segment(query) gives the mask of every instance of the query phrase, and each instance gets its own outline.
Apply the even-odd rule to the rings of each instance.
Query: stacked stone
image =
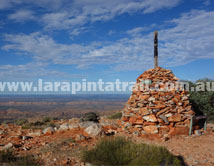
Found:
[[[188,135],[191,117],[195,114],[188,99],[189,95],[183,88],[178,89],[172,88],[168,90],[163,88],[166,87],[166,83],[171,83],[175,85],[179,85],[178,79],[174,75],[171,70],[164,69],[159,67],[148,70],[138,77],[135,87],[123,111],[122,121],[124,129],[131,133],[138,135],[145,134],[157,134],[162,136],[165,135],[174,135],[183,134]],[[139,88],[143,86],[144,88]],[[146,84],[147,88],[145,88]]]

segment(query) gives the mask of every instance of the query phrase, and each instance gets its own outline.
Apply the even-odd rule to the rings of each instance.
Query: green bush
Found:
[[[81,117],[80,121],[82,122],[89,121],[98,122],[99,120],[99,116],[94,112],[88,112],[90,113],[86,113],[82,116],[84,117]]]
[[[36,160],[33,156],[29,155],[25,156],[15,156],[12,151],[0,151],[0,165],[3,164],[3,165],[5,164],[9,166],[30,166],[28,165],[33,166],[38,166],[42,164],[41,161]]]
[[[122,116],[122,112],[118,112],[114,114],[109,116],[108,118],[111,119],[120,119]]]
[[[208,121],[210,122],[214,122],[214,91],[207,91],[205,88],[205,91],[201,91],[195,92],[197,91],[191,92],[190,93],[190,102],[192,103],[194,111],[195,111],[197,115],[204,115],[208,116]],[[197,86],[197,82],[205,82],[203,83],[210,82],[214,82],[213,80],[206,79],[203,79],[199,80],[195,83],[191,83],[191,87],[195,87]]]
[[[86,151],[84,151],[82,155],[82,161],[97,165],[136,165],[165,166],[169,165],[174,166],[180,166],[185,165],[182,158],[181,157],[173,156],[166,148],[148,145],[146,144],[135,144],[130,141],[128,141],[123,138],[116,138],[112,139],[105,139],[98,143],[95,147],[96,148]]]
[[[45,123],[40,121],[36,121],[36,122],[25,123],[22,127],[22,129],[42,129],[44,127]]]
[[[46,123],[51,121],[53,119],[49,117],[44,117],[42,120],[43,123]]]

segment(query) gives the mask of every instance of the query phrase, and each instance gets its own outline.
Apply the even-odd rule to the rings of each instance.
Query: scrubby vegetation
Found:
[[[157,166],[157,165],[161,166],[165,166],[169,165],[174,166],[180,166],[185,165],[181,157],[178,157],[171,154],[166,148],[154,146],[153,145],[141,144],[136,144],[130,141],[128,141],[123,138],[116,138],[112,139],[105,139],[98,143],[95,148],[90,150],[86,151],[83,152],[82,159],[83,161],[97,165],[144,165]]]
[[[43,123],[46,123],[51,121],[53,119],[49,117],[44,117],[42,120]]]
[[[89,121],[98,122],[99,120],[99,116],[94,112],[88,112],[90,113],[85,113],[80,120],[82,122]]]
[[[115,113],[109,116],[108,118],[111,119],[120,119],[122,116],[122,112],[119,112]]]
[[[15,124],[16,122],[16,125],[23,125],[29,122],[28,121],[28,120],[24,118],[19,118],[21,119],[16,120]]]
[[[207,87],[209,88],[209,85],[212,85],[212,81],[214,84],[214,80],[206,79],[202,79],[197,81],[194,83],[190,82],[190,86],[196,88],[196,86],[198,91],[190,91],[190,100],[193,105],[193,107],[195,111],[198,115],[204,115],[208,116],[208,121],[214,123],[214,92],[212,89],[208,90]],[[202,88],[205,87],[204,89]],[[200,85],[199,83],[200,81]],[[204,82],[204,86],[203,84]]]
[[[34,166],[38,166],[42,164],[41,161],[36,160],[34,157],[29,155],[25,156],[15,156],[12,151],[0,151],[0,165],[3,164],[1,165],[16,166],[30,166],[28,165]]]
[[[22,129],[43,129],[47,127],[56,127],[56,124],[52,121],[54,120],[48,117],[44,117],[46,118],[42,119],[42,121],[29,122],[25,123],[22,125]]]

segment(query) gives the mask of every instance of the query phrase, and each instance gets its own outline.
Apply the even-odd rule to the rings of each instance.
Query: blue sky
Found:
[[[159,30],[159,63],[161,67],[172,69],[178,78],[193,81],[201,78],[208,77],[214,79],[214,0],[104,0],[0,0],[0,54],[1,58],[0,63],[0,81],[31,81],[40,78],[55,81],[77,81],[85,78],[91,81],[95,81],[100,78],[106,81],[112,81],[119,78],[123,81],[135,81],[138,76],[145,70],[153,67],[153,30]]]

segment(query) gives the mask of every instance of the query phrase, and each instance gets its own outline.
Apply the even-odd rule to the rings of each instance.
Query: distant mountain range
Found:
[[[80,117],[83,113],[90,112],[96,112],[100,114],[108,114],[108,113],[120,110],[123,108],[125,103],[128,99],[130,95],[124,94],[125,95],[117,94],[93,94],[87,95],[89,94],[85,95],[0,95],[0,122],[6,121],[13,121],[19,118],[41,118],[45,116],[55,117],[59,118],[63,118]]]

